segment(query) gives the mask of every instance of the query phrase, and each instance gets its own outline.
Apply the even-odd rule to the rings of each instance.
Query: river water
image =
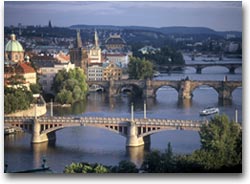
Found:
[[[15,135],[4,136],[4,156],[5,164],[8,164],[8,171],[15,171],[40,167],[43,158],[46,158],[48,164],[52,170],[59,173],[63,172],[64,167],[74,162],[81,162],[81,161],[93,163],[97,162],[107,165],[116,165],[122,160],[129,160],[133,162],[138,166],[143,162],[144,154],[151,150],[157,149],[163,152],[167,147],[168,142],[171,142],[174,153],[181,154],[190,153],[200,148],[200,140],[198,132],[192,131],[186,131],[174,130],[161,132],[151,135],[151,143],[148,147],[126,148],[125,143],[125,138],[119,135],[103,129],[90,127],[74,127],[70,128],[66,128],[56,132],[56,143],[30,144],[31,135],[23,133],[19,133]],[[239,122],[242,122],[242,88],[235,89],[233,93],[233,98],[231,102],[218,102],[218,94],[214,89],[207,86],[202,86],[196,89],[193,94],[193,99],[190,101],[179,101],[177,91],[170,87],[164,86],[157,91],[157,97],[154,99],[146,99],[147,109],[147,117],[174,119],[199,119],[206,118],[210,119],[212,117],[199,117],[199,111],[203,108],[209,106],[218,106],[221,114],[226,113],[232,120],[235,115],[235,109],[237,109]],[[77,103],[69,108],[53,108],[54,115],[97,116],[130,117],[130,103],[134,102],[135,117],[143,117],[143,107],[144,99],[136,98],[123,94],[119,97],[115,98],[108,98],[105,94],[99,93],[91,93],[85,102]],[[170,74],[162,74],[154,80],[179,80],[188,76],[192,80],[223,80],[224,76],[227,75],[228,80],[242,80],[242,68],[237,68],[235,74],[229,74],[227,68],[221,67],[210,67],[202,69],[202,74],[196,74],[194,68],[187,68],[182,72],[178,72]],[[197,58],[196,61],[191,61],[189,57],[185,56],[186,63],[197,63],[202,62],[202,58]],[[241,60],[224,59],[224,62],[241,62]]]

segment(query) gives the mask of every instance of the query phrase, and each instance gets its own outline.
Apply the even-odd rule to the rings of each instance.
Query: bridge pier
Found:
[[[232,66],[229,68],[229,73],[231,74],[235,74],[235,70],[236,68]]]
[[[129,122],[128,129],[128,133],[126,142],[126,146],[129,147],[135,147],[144,145],[144,141],[143,137],[138,137],[137,128],[137,126],[133,123],[135,122]]]
[[[31,141],[32,144],[47,142],[53,140],[57,139],[56,138],[56,136],[55,132],[51,132],[47,134],[43,133],[45,134],[41,134],[41,126],[39,122],[38,123],[38,119],[35,119],[34,122],[33,131]]]
[[[202,68],[199,66],[197,66],[196,71],[197,74],[201,74],[202,72]]]
[[[146,85],[144,89],[143,90],[143,97],[148,98],[155,98],[156,96],[154,88],[152,86],[152,81],[151,80],[147,80],[146,83]]]
[[[219,91],[219,101],[222,100],[230,100],[231,102],[232,98],[232,95],[230,90],[223,89]]]
[[[178,96],[179,96],[179,99],[191,99],[193,95],[192,94],[191,85],[191,81],[189,80],[185,80],[181,82],[181,85]]]

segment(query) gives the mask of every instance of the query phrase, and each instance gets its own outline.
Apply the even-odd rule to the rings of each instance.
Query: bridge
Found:
[[[110,97],[114,97],[120,94],[123,88],[126,88],[146,98],[155,98],[157,90],[161,87],[165,86],[169,86],[175,89],[178,93],[178,99],[191,99],[193,96],[193,91],[200,86],[204,86],[205,85],[213,88],[218,94],[219,100],[223,99],[224,100],[232,100],[232,92],[237,88],[242,86],[242,81],[221,81],[199,80],[192,80],[186,79],[181,81],[173,80],[128,80],[106,81],[87,81],[89,86],[95,85],[99,85],[103,87],[104,91],[108,92]]]
[[[228,69],[229,73],[233,74],[235,73],[235,69],[241,67],[242,67],[242,63],[205,63],[207,64],[203,63],[198,63],[200,64],[196,63],[198,64],[192,64],[176,65],[172,65],[160,66],[160,68],[165,70],[166,72],[170,72],[177,69],[181,69],[186,67],[190,67],[195,68],[197,74],[201,74],[202,73],[202,69],[206,68],[207,67],[217,66],[224,67]]]
[[[126,146],[131,147],[140,146],[150,142],[150,135],[161,131],[170,130],[189,130],[198,131],[203,124],[207,124],[209,122],[206,120],[202,121],[186,120],[173,120],[161,119],[139,118],[134,118],[131,114],[131,118],[113,117],[68,117],[64,116],[46,117],[48,116],[40,117],[4,117],[4,125],[13,128],[22,130],[32,135],[31,143],[40,143],[56,139],[56,135],[55,132],[62,129],[70,127],[90,126],[92,127],[103,128],[118,134],[126,138]]]

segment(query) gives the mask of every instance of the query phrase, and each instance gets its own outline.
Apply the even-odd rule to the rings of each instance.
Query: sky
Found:
[[[177,26],[200,27],[206,27],[211,28],[217,31],[242,31],[242,1],[198,1],[194,2],[172,1],[139,1],[135,2],[131,1],[100,1],[98,2],[90,1],[28,1],[24,2],[20,1],[4,1],[4,25],[8,26],[12,25],[17,26],[19,22],[23,25],[48,25],[49,20],[51,20],[53,26],[65,27],[76,24],[97,25],[139,26],[160,27]]]

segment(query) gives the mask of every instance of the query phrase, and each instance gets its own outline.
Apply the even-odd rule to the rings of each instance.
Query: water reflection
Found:
[[[178,99],[178,103],[177,104],[178,108],[189,109],[192,107],[192,99]]]
[[[46,158],[46,154],[48,149],[48,144],[49,144],[48,142],[44,142],[44,143],[35,144],[31,144],[31,150],[33,154],[33,168],[36,168],[41,167],[42,162],[41,162],[43,158]]]
[[[149,152],[149,147],[142,145],[144,146],[134,147],[126,147],[126,155],[129,159],[132,162],[138,167],[140,167],[143,162],[144,158],[144,154],[145,152]]]

